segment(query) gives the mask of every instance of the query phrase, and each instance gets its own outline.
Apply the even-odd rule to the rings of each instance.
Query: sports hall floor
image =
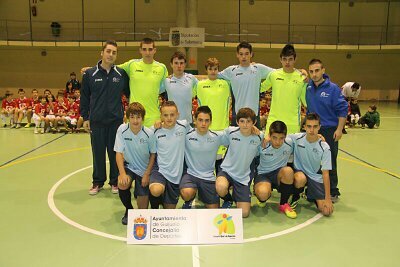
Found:
[[[238,245],[190,246],[129,246],[123,241],[126,236],[126,229],[120,222],[123,210],[117,195],[112,195],[109,190],[103,190],[95,197],[87,195],[91,180],[91,154],[89,136],[85,134],[33,134],[33,129],[0,129],[0,177],[3,189],[0,194],[0,267],[27,266],[97,266],[263,266],[400,266],[400,233],[399,229],[400,215],[400,144],[398,135],[400,130],[400,106],[396,103],[378,103],[378,110],[381,115],[381,127],[377,129],[350,129],[341,141],[338,163],[342,198],[335,206],[333,217],[323,218],[317,214],[314,206],[303,200],[298,209],[298,219],[291,220],[278,212],[276,203],[278,199],[275,195],[266,209],[257,208],[253,196],[251,217],[244,220],[244,231],[245,243]],[[366,111],[368,103],[361,103],[362,113]]]

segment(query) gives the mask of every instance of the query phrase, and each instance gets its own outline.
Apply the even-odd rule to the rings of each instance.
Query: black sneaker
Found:
[[[343,134],[347,134],[347,132],[343,127],[342,132]]]
[[[182,206],[182,209],[192,209],[192,207],[193,201],[185,201]]]
[[[336,196],[331,196],[331,199],[332,203],[336,203],[339,202],[340,199],[338,195],[334,195]]]
[[[123,225],[127,225],[128,221],[128,214],[126,214],[122,217],[121,222]]]

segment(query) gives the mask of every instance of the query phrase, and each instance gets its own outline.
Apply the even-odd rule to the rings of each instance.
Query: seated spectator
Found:
[[[46,119],[47,105],[47,99],[43,96],[39,96],[38,98],[40,102],[40,103],[35,106],[34,112],[32,117],[35,123],[35,128],[34,133],[36,134],[41,133],[42,135],[45,131],[46,124],[48,123]]]
[[[358,101],[356,98],[352,98],[349,105],[350,109],[350,110],[349,114],[348,119],[350,123],[350,126],[355,126],[358,122],[361,116],[360,107],[359,109]]]
[[[12,93],[8,91],[7,91],[5,95],[5,97],[2,101],[1,116],[3,127],[7,127],[7,118],[10,118],[10,126],[13,127],[14,123],[14,118],[15,104],[13,99],[12,98]]]
[[[376,105],[373,105],[369,106],[368,110],[365,115],[361,117],[358,123],[359,124],[361,124],[363,130],[364,129],[366,124],[368,126],[368,128],[373,129],[374,127],[379,128],[380,124],[380,116],[379,112],[376,111],[377,109]]]

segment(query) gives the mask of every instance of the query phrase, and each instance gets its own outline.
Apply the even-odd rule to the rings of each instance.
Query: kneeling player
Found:
[[[151,174],[149,187],[151,195],[150,202],[152,208],[159,208],[159,204],[163,204],[164,209],[175,209],[179,199],[179,185],[182,177],[185,145],[185,139],[188,127],[188,124],[186,120],[177,121],[179,114],[176,104],[172,101],[165,101],[160,108],[161,114],[162,128],[155,130],[154,134],[157,151],[157,162],[158,168],[154,168]]]
[[[195,123],[196,128],[189,131],[186,136],[185,149],[185,159],[187,166],[187,173],[183,175],[180,185],[180,192],[182,197],[185,202],[182,208],[191,208],[192,201],[195,197],[197,192],[199,192],[199,197],[206,207],[207,208],[219,208],[219,197],[216,192],[215,183],[216,178],[214,172],[215,163],[219,146],[223,144],[222,141],[223,136],[222,132],[215,132],[208,130],[212,120],[211,109],[207,106],[201,106],[196,111],[194,115]]]
[[[263,134],[258,135],[252,134],[253,127],[256,122],[256,115],[252,109],[248,108],[241,108],[238,112],[236,118],[239,127],[229,127],[225,133],[228,139],[229,147],[226,155],[221,166],[221,170],[216,181],[216,189],[219,196],[225,201],[222,207],[230,207],[233,200],[237,203],[237,208],[242,208],[242,216],[245,218],[249,216],[251,204],[250,181],[250,166],[254,158],[258,152],[258,148],[261,144],[261,140],[263,139]],[[233,186],[233,199],[230,196],[229,191],[229,186]]]
[[[131,194],[130,190],[132,182],[135,181],[135,195],[137,195],[137,205],[139,209],[147,209],[149,200],[149,178],[155,159],[155,155],[156,149],[152,131],[142,125],[145,114],[145,109],[139,102],[134,102],[129,105],[126,114],[129,124],[123,124],[118,128],[116,136],[114,150],[116,153],[116,160],[119,172],[118,181],[118,190],[121,201],[126,208],[125,213],[122,219],[122,224],[127,225],[127,214],[129,209],[133,209],[131,201]]]
[[[300,194],[303,190],[305,185],[307,185],[307,196],[308,200],[315,201],[319,210],[323,215],[328,216],[333,213],[333,206],[330,194],[330,185],[329,170],[331,170],[331,154],[329,145],[320,139],[318,132],[321,126],[320,123],[320,117],[315,113],[310,113],[306,116],[305,127],[306,133],[302,133],[293,135],[294,147],[294,166],[295,170],[294,178],[298,183],[300,189],[296,190],[293,196],[294,201],[298,200]]]
[[[285,123],[281,121],[275,121],[270,125],[269,132],[269,142],[267,143],[265,148],[260,147],[260,163],[257,169],[258,170],[258,174],[255,179],[255,193],[258,200],[258,204],[261,208],[266,206],[266,201],[270,198],[272,189],[274,188],[278,190],[281,194],[280,204],[279,208],[281,212],[285,213],[288,218],[296,218],[297,216],[296,212],[287,203],[292,191],[293,181],[293,171],[287,164],[289,157],[293,152],[293,142],[291,138],[287,137],[287,127]]]

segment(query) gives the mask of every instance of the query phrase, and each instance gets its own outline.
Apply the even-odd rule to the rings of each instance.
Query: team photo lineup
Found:
[[[109,161],[108,183],[112,193],[118,194],[125,209],[121,220],[122,224],[127,225],[128,210],[133,209],[132,194],[139,209],[157,209],[161,206],[165,209],[175,209],[181,197],[183,201],[182,209],[194,209],[196,198],[210,209],[235,207],[242,209],[243,218],[250,216],[252,194],[256,197],[258,209],[265,208],[274,189],[280,193],[279,212],[292,219],[302,215],[296,213],[296,207],[302,198],[314,204],[318,211],[328,217],[334,212],[334,202],[339,201],[337,162],[339,143],[346,125],[372,128],[379,127],[380,121],[376,106],[372,105],[363,117],[356,102],[362,86],[355,82],[348,82],[341,88],[330,80],[322,60],[315,58],[310,60],[306,69],[295,68],[296,52],[293,45],[288,44],[283,47],[279,56],[282,67],[277,70],[252,60],[254,50],[249,42],[242,42],[235,47],[238,64],[221,69],[218,59],[211,56],[203,65],[208,76],[185,73],[186,57],[183,52],[174,52],[169,62],[173,72],[169,74],[166,65],[154,59],[157,49],[156,44],[151,38],[144,38],[140,43],[139,51],[142,57],[117,65],[118,44],[114,41],[105,41],[100,54],[100,59],[95,66],[82,68],[82,84],[77,79],[73,71],[64,91],[60,89],[55,96],[48,89],[41,94],[34,88],[31,93],[32,97],[28,98],[24,89],[19,89],[16,99],[11,92],[6,92],[1,111],[2,126],[11,128],[34,127],[34,134],[66,132],[70,133],[89,132],[93,162],[92,184],[88,195],[95,196],[100,193],[107,181],[106,153]]]

